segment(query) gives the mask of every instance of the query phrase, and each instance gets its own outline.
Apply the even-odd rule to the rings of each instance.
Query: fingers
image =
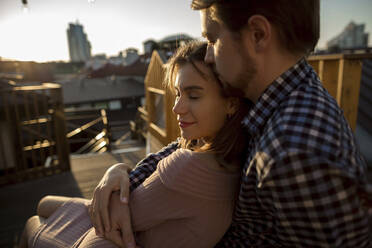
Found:
[[[94,196],[92,200],[91,207],[90,205],[89,211],[91,218],[92,223],[95,229],[96,235],[102,237],[103,237],[104,231],[103,225],[102,224],[101,217],[99,213],[99,200],[96,199],[100,198],[98,196],[99,192],[96,187],[96,189],[94,192]]]
[[[123,176],[121,181],[120,184],[120,199],[122,203],[124,203],[128,204],[129,198],[129,177],[127,176]]]
[[[124,217],[125,218],[121,218],[121,223],[120,221],[121,227],[120,227],[122,234],[122,239],[123,243],[127,245],[127,248],[135,248],[136,246],[135,240],[131,224],[130,213],[129,207],[128,205],[124,205],[122,208],[122,214]]]
[[[118,229],[111,229],[113,230],[108,233],[106,233],[105,238],[111,241],[117,245],[117,246],[122,247],[126,247],[123,242],[121,238],[121,231]]]
[[[109,202],[111,194],[111,190],[109,188],[107,193],[106,190],[102,190],[101,198],[99,202],[99,206],[98,214],[102,220],[103,222],[103,226],[104,232],[110,232],[111,228],[109,213]]]
[[[110,218],[109,213],[109,203],[111,195],[113,191],[117,191],[122,188],[126,199],[128,199],[129,193],[129,181],[127,171],[127,166],[124,164],[115,164],[107,170],[97,186],[94,191],[91,207],[89,208],[89,212],[91,217],[92,223],[95,229],[98,236],[103,236],[106,232],[110,232],[111,228]]]

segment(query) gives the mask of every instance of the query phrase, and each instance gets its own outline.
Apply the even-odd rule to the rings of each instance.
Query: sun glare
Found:
[[[61,32],[61,36],[55,37],[55,35],[51,35],[50,31],[56,28],[55,23],[48,22],[47,16],[37,16],[35,15],[31,16],[30,12],[14,16],[14,17],[0,23],[0,29],[3,33],[9,35],[1,37],[0,56],[2,57],[12,59],[43,62],[57,59],[58,58],[63,58],[67,59],[66,51],[60,51],[54,47],[61,47],[61,43],[66,43],[65,27]],[[67,45],[62,44],[62,47]]]

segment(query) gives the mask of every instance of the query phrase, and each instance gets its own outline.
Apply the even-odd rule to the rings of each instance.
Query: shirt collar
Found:
[[[273,113],[281,102],[301,83],[311,69],[311,66],[306,62],[305,58],[301,58],[298,62],[285,72],[282,74],[267,87],[256,103],[249,112],[247,116],[243,119],[242,123],[248,130],[248,131],[252,136],[260,131],[264,126]]]

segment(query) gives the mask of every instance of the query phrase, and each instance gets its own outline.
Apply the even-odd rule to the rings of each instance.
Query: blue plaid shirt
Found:
[[[366,167],[357,147],[352,132],[336,102],[322,86],[317,75],[304,58],[275,80],[264,92],[244,120],[243,124],[250,137],[245,164],[242,173],[241,186],[231,226],[217,246],[220,247],[372,247],[368,227],[368,212],[364,203],[371,194],[370,186],[366,182],[365,171]],[[143,182],[156,168],[157,162],[177,149],[177,142],[173,142],[156,154],[152,154],[140,162],[130,175],[131,191]]]

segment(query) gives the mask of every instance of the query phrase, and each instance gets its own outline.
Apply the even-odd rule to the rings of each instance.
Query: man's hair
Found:
[[[279,40],[283,47],[293,54],[307,54],[314,50],[319,38],[319,18],[320,11],[319,4],[319,0],[192,0],[191,8],[195,10],[209,9],[211,17],[225,24],[230,31],[235,32],[239,32],[247,24],[250,17],[254,15],[260,15],[265,16],[272,25],[275,26],[279,36]]]
[[[244,157],[243,154],[247,139],[241,123],[250,108],[252,103],[243,97],[244,93],[239,90],[231,88],[231,86],[225,85],[218,79],[212,66],[205,63],[204,59],[207,47],[207,43],[198,41],[192,41],[179,48],[170,59],[166,65],[165,87],[175,93],[175,86],[174,84],[177,72],[183,66],[187,64],[192,65],[196,72],[200,74],[204,79],[215,82],[220,88],[220,93],[223,98],[234,97],[237,99],[238,103],[236,112],[226,120],[223,126],[218,132],[215,138],[210,143],[206,145],[200,140],[187,140],[183,138],[180,139],[180,147],[190,149],[196,151],[210,152],[214,153],[218,161],[222,166],[239,160]],[[197,62],[204,63],[204,65],[210,69],[213,75],[212,78],[201,71],[196,64]]]

